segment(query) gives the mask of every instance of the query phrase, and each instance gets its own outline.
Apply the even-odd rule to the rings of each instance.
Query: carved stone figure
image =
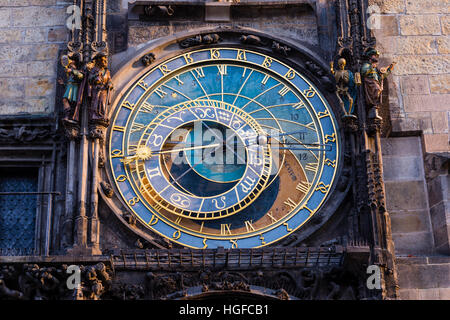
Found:
[[[394,62],[390,64],[388,68],[378,68],[378,64],[379,58],[380,53],[374,48],[368,48],[365,53],[367,60],[361,67],[361,75],[363,78],[366,102],[367,106],[369,109],[369,118],[379,118],[377,110],[382,102],[383,80],[390,74],[394,67],[396,63]]]
[[[352,114],[354,110],[355,101],[357,96],[355,76],[351,71],[346,69],[347,61],[343,58],[338,59],[338,70],[334,70],[334,64],[332,61],[330,64],[330,68],[331,72],[334,76],[336,81],[336,95],[337,97],[343,112],[345,115]]]
[[[63,97],[64,116],[63,120],[66,122],[71,122],[75,123],[79,121],[79,103],[81,96],[82,92],[80,88],[81,83],[84,78],[84,74],[81,68],[81,58],[79,54],[73,54],[69,56],[61,56],[61,62],[64,67],[67,78],[67,82],[65,87],[65,91]],[[61,84],[64,84],[63,80],[59,78],[58,82]]]
[[[88,80],[89,115],[90,122],[108,122],[108,107],[110,96],[110,92],[113,88],[110,73],[107,67],[108,65],[108,59],[106,54],[102,53],[98,53],[93,59],[94,65],[89,73]]]

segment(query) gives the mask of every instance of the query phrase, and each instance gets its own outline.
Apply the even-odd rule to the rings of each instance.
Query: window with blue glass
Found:
[[[35,168],[0,168],[0,248],[3,254],[18,252],[32,252],[35,246],[35,231],[37,204],[37,196],[29,193],[38,192],[38,170]]]

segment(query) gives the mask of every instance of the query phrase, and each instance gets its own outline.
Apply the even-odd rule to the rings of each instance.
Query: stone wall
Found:
[[[129,46],[136,46],[151,40],[181,32],[210,27],[215,28],[219,26],[246,27],[268,32],[268,33],[285,38],[290,38],[311,45],[319,45],[319,40],[316,15],[310,6],[301,6],[259,7],[242,6],[231,9],[230,20],[218,23],[205,21],[205,10],[204,6],[194,6],[197,8],[181,8],[182,13],[176,12],[166,20],[162,20],[157,18],[147,19],[130,19],[128,22],[129,26],[128,31],[128,42]]]
[[[392,128],[393,132],[422,131],[424,135],[424,146],[426,152],[441,152],[450,151],[449,140],[450,100],[450,0],[369,0],[369,4],[379,6],[381,14],[379,28],[374,30],[377,41],[377,48],[383,53],[380,65],[386,65],[393,61],[397,62],[393,75],[389,80],[389,100],[392,122]]]
[[[71,4],[67,1],[47,0],[0,0],[0,115],[13,115],[26,113],[35,114],[46,114],[54,112],[56,86],[58,53],[66,39],[66,32],[65,23],[67,6]]]
[[[391,217],[392,229],[392,234],[395,244],[396,254],[403,255],[419,255],[430,254],[434,252],[434,244],[432,228],[430,219],[429,204],[427,189],[427,185],[425,179],[421,141],[420,137],[398,137],[396,138],[387,138],[382,140],[383,167],[384,171],[384,179],[386,194],[386,203],[387,209]]]

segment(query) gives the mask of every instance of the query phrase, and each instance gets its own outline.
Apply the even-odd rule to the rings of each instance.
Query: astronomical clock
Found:
[[[321,91],[299,70],[274,56],[244,48],[220,46],[181,52],[168,59],[154,64],[126,86],[120,98],[115,102],[106,144],[109,180],[116,191],[116,201],[144,227],[144,233],[162,236],[185,247],[196,248],[254,248],[273,244],[294,232],[302,232],[302,228],[322,209],[334,188],[341,155],[341,140],[335,114]]]

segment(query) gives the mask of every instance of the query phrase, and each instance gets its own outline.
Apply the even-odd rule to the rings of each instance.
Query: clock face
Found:
[[[336,122],[330,107],[317,89],[304,77],[294,69],[272,57],[248,50],[233,48],[212,48],[185,53],[166,61],[150,70],[130,86],[116,107],[109,133],[108,151],[111,176],[119,192],[121,200],[142,223],[154,232],[185,246],[196,248],[247,248],[268,245],[299,229],[320,209],[330,192],[338,166],[340,145]]]

